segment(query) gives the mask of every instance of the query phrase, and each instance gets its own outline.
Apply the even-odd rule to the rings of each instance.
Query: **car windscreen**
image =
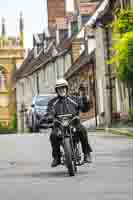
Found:
[[[47,106],[47,105],[49,101],[49,100],[53,98],[53,96],[45,96],[43,97],[38,97],[35,102],[36,105],[39,106]]]

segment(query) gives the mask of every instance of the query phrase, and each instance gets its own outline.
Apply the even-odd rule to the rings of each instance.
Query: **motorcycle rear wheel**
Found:
[[[65,138],[64,141],[64,147],[65,159],[65,163],[68,169],[68,172],[70,176],[75,176],[75,168],[74,163],[72,157],[72,151],[70,142],[70,138]]]

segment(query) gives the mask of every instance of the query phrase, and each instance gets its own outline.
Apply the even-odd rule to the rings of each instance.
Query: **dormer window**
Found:
[[[36,58],[38,56],[39,52],[37,46],[34,46],[34,58]]]
[[[34,53],[34,57],[40,56],[39,55],[40,53],[43,48],[46,49],[47,47],[47,42],[45,36],[45,34],[43,33],[41,34],[34,34],[33,37],[33,41]]]

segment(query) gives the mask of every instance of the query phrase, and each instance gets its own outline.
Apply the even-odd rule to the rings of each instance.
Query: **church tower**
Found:
[[[1,30],[0,43],[0,48],[5,46],[5,41],[6,37],[5,39],[6,35],[5,24],[5,20],[3,17],[1,20]]]
[[[18,66],[23,62],[24,58],[25,51],[24,48],[23,21],[22,14],[20,14],[19,25],[19,35],[18,37],[10,36],[6,33],[5,20],[6,19],[2,18],[1,23],[0,45],[0,126],[3,126],[9,128],[13,127],[13,122],[16,111],[16,101],[15,88],[15,84],[13,80],[13,74]],[[1,127],[0,130],[1,132]]]

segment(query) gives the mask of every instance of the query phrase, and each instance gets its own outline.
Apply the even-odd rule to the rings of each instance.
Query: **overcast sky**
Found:
[[[6,31],[7,35],[16,36],[19,32],[19,15],[22,10],[24,21],[24,28],[25,42],[25,46],[26,48],[30,47],[31,49],[32,45],[32,34],[42,32],[46,27],[47,22],[46,5],[46,0],[1,0],[0,9],[0,18],[4,17],[6,21]],[[1,33],[1,29],[0,27],[0,31]]]

